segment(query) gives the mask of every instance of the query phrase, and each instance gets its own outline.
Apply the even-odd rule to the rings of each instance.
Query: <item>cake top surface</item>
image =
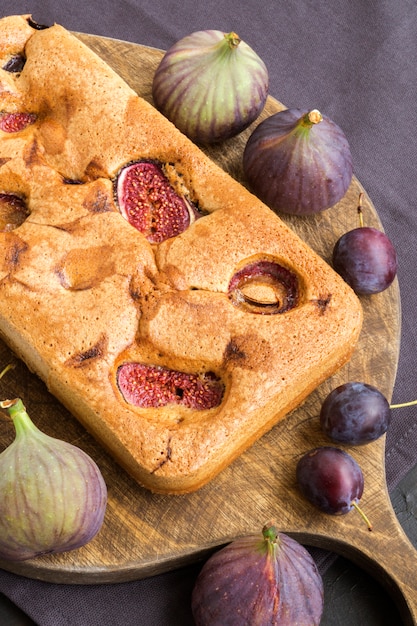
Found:
[[[342,279],[265,205],[210,160],[88,48],[59,25],[35,31],[24,15],[0,20],[1,66],[14,55],[25,55],[21,72],[0,71],[0,184],[3,254],[0,258],[1,332],[55,393],[144,485],[159,491],[180,492],[198,488],[285,415],[350,356],[361,329],[362,313],[359,301]]]

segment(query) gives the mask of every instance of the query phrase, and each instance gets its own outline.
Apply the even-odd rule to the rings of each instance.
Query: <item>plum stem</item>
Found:
[[[367,525],[369,531],[373,531],[373,527],[372,525],[365,513],[360,507],[356,501],[352,501],[351,503],[352,505],[355,509],[361,516]]]
[[[357,210],[359,218],[359,223],[360,227],[363,227],[364,225],[363,216],[363,212],[362,208],[363,204],[363,195],[365,195],[361,192],[359,195],[358,205]]]
[[[0,373],[0,379],[10,370],[14,368],[16,366],[13,364],[8,364]]]
[[[408,402],[396,404],[391,404],[390,407],[392,409],[407,407],[415,405],[417,405],[417,400],[413,400]]]

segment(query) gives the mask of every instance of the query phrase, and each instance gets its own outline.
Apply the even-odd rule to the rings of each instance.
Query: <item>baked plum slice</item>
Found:
[[[234,274],[229,284],[228,291],[231,301],[237,306],[249,312],[263,315],[284,313],[296,307],[300,298],[300,289],[298,277],[293,271],[274,261],[268,260],[258,260],[246,265]]]
[[[30,213],[25,201],[20,196],[9,193],[0,193],[0,232],[8,232],[15,229],[23,223],[29,215]]]
[[[132,163],[123,168],[119,173],[116,182],[116,197],[121,213],[127,221],[145,236],[150,243],[160,243],[185,231],[196,216],[194,209],[182,196],[178,195],[163,172],[162,165],[158,162],[142,160]]]
[[[36,121],[36,115],[32,113],[24,112],[6,112],[2,111],[4,112],[0,112],[0,130],[7,133],[15,133],[24,130],[28,126],[32,124]]]
[[[224,385],[220,378],[212,372],[197,374],[192,374],[174,370],[160,366],[145,364],[137,362],[128,362],[121,365],[117,371],[117,384],[125,400],[132,405],[143,408],[158,408],[173,404],[180,405],[196,410],[210,409],[220,405],[224,392]]]

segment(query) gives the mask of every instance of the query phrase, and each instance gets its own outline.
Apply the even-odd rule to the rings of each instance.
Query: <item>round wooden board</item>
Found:
[[[417,624],[417,561],[414,549],[406,538],[392,510],[386,487],[384,467],[384,438],[366,446],[349,450],[364,470],[365,488],[362,504],[375,527],[372,533],[354,512],[338,518],[324,515],[314,509],[300,497],[295,482],[295,466],[300,455],[314,446],[328,443],[320,432],[318,418],[321,402],[332,388],[348,380],[358,380],[374,384],[390,399],[395,379],[399,350],[400,324],[400,302],[398,285],[396,280],[388,290],[375,296],[363,298],[364,325],[359,344],[350,363],[311,394],[304,404],[280,423],[209,484],[194,494],[182,496],[155,495],[139,487],[85,431],[80,425],[47,391],[43,383],[12,355],[4,344],[0,344],[1,363],[16,362],[16,367],[2,381],[2,397],[22,396],[34,421],[47,433],[74,443],[90,454],[98,462],[108,486],[109,500],[104,524],[99,534],[85,547],[68,553],[46,556],[20,563],[0,562],[2,568],[28,577],[59,583],[114,583],[142,578],[169,570],[206,556],[211,550],[243,534],[259,531],[267,520],[276,519],[281,530],[287,532],[306,544],[326,548],[347,556],[372,572],[396,594],[407,618]],[[309,245],[328,261],[334,244],[340,235],[358,225],[356,209],[360,192],[364,193],[364,217],[367,224],[383,229],[374,207],[358,180],[354,178],[346,195],[338,205],[318,215],[305,218],[282,216]],[[150,101],[153,74],[162,56],[161,51],[117,40],[79,34],[76,35],[114,68],[140,96]],[[207,152],[222,167],[244,184],[241,167],[242,152],[251,128],[237,137]],[[5,419],[0,421],[0,442],[3,449],[14,439],[14,426]],[[285,107],[269,97],[262,118]]]

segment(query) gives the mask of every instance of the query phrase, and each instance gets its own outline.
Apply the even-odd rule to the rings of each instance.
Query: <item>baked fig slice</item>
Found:
[[[223,382],[213,373],[192,374],[174,370],[164,367],[133,362],[126,362],[118,368],[117,377],[118,386],[125,400],[131,404],[143,408],[153,408],[162,407],[172,404],[185,406],[197,410],[209,409],[220,405],[224,391]]]
[[[27,20],[29,26],[35,30],[44,30],[50,27],[49,26],[49,25],[40,24],[33,20],[32,16],[29,16]]]
[[[230,281],[228,290],[231,301],[237,306],[249,312],[266,315],[271,314],[283,313],[297,306],[299,299],[299,287],[297,275],[287,268],[276,262],[268,260],[260,260],[246,265],[235,273]]]
[[[309,552],[299,543],[285,534],[278,531],[274,524],[268,524],[263,529],[262,533],[245,536],[234,541],[211,556],[204,565],[197,578],[192,594],[192,611],[196,626],[240,626],[244,624],[252,626],[289,626],[300,625],[317,626],[320,622],[323,610],[323,583],[315,563]]]
[[[11,73],[20,73],[25,65],[26,59],[23,54],[17,54],[10,57],[7,62],[3,65],[2,69]]]
[[[23,223],[29,215],[30,212],[24,200],[19,196],[10,193],[0,193],[0,232],[8,232],[15,229]]]
[[[150,243],[160,243],[169,238],[179,235],[187,229],[194,216],[192,206],[182,197],[177,194],[164,173],[160,164],[152,161],[138,161],[123,168],[118,175],[116,185],[116,197],[122,214],[128,222],[144,235]]]
[[[0,112],[0,130],[7,133],[14,133],[19,132],[23,130],[28,126],[32,124],[36,121],[36,115],[32,113],[24,112]]]

